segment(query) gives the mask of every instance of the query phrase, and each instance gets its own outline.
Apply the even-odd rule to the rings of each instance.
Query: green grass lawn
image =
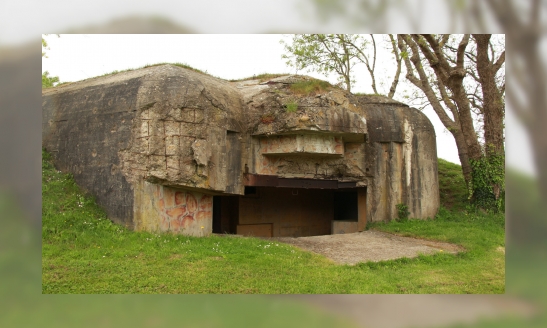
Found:
[[[411,236],[451,242],[462,245],[467,251],[456,255],[440,253],[433,255],[375,263],[363,263],[355,266],[337,265],[322,256],[303,251],[288,245],[259,239],[235,236],[215,236],[204,238],[130,231],[109,221],[102,210],[76,186],[71,177],[54,170],[47,153],[43,153],[42,194],[42,293],[49,293],[256,293],[264,294],[307,293],[335,294],[352,293],[505,293],[504,214],[492,214],[460,212],[443,208],[435,220],[413,220],[371,225],[375,229]]]

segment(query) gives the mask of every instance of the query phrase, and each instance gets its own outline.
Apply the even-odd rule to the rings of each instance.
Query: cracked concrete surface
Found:
[[[369,230],[369,231],[353,233],[291,238],[293,237],[279,237],[273,239],[290,244],[309,251],[323,255],[339,264],[347,264],[354,265],[360,262],[366,262],[371,261],[375,262],[400,258],[404,257],[411,258],[416,257],[421,254],[431,254],[439,252],[445,252],[454,254],[464,250],[463,247],[448,243],[405,237],[378,231]]]

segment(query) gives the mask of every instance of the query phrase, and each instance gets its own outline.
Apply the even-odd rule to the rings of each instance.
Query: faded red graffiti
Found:
[[[187,192],[186,198],[187,208],[188,212],[192,213],[196,211],[197,207],[197,202],[195,198],[192,194],[188,193]]]
[[[175,201],[176,205],[182,205],[186,204],[185,192],[176,192],[175,195]]]

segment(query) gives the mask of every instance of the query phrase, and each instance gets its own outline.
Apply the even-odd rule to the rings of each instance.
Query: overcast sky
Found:
[[[236,79],[263,73],[297,73],[294,69],[287,66],[281,56],[284,52],[280,39],[291,40],[289,35],[264,34],[208,35],[199,34],[185,35],[64,35],[60,37],[51,34],[46,37],[50,49],[46,51],[48,58],[42,59],[42,71],[49,71],[51,75],[60,77],[61,82],[77,81],[117,70],[140,67],[144,65],[162,62],[181,62],[223,79]],[[437,137],[437,152],[439,157],[455,163],[459,163],[458,153],[452,135],[446,131],[434,112],[427,107],[424,112],[434,124]],[[388,88],[395,67],[388,50],[380,50],[379,56],[380,62],[377,71],[380,78],[384,76],[384,88]],[[363,66],[356,71],[357,82],[352,88],[352,92],[372,93],[368,77]],[[335,76],[325,77],[316,73],[297,72],[327,80],[332,83],[337,83]],[[530,172],[531,168],[520,168]],[[405,88],[403,83],[399,88]]]

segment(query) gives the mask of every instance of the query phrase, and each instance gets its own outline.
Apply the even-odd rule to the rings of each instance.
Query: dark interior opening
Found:
[[[334,193],[334,220],[353,221],[358,221],[358,196],[357,191],[340,191]]]
[[[213,196],[213,217],[212,232],[215,233],[221,233],[222,228],[221,223],[221,196]]]
[[[238,211],[239,211],[238,204],[239,196],[213,196],[213,221],[212,227],[213,233],[224,234],[236,234],[237,225]]]
[[[245,186],[244,189],[244,194],[245,196],[252,195],[257,195],[257,188],[253,186]]]

